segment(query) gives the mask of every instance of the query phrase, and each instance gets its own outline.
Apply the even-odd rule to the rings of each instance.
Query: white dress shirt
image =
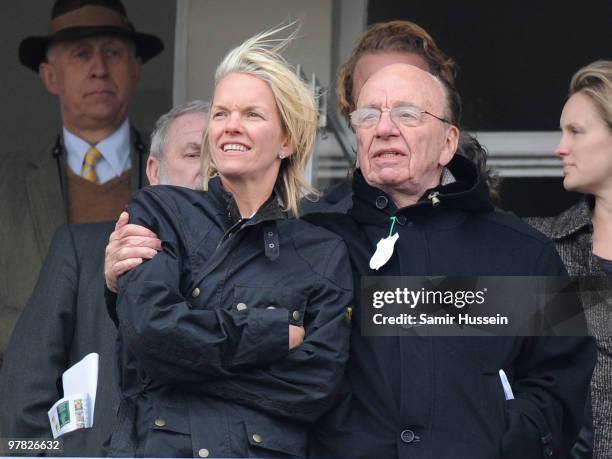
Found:
[[[126,119],[122,125],[113,134],[99,142],[94,146],[99,150],[102,155],[96,165],[96,173],[100,184],[104,183],[116,177],[120,176],[131,167],[130,142],[130,130],[129,121]],[[81,175],[84,158],[91,145],[82,139],[71,133],[64,126],[63,131],[63,136],[67,159],[67,163],[71,170],[77,175]]]

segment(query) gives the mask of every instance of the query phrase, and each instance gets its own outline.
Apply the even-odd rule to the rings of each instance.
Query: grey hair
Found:
[[[162,159],[165,149],[167,145],[169,129],[173,121],[184,115],[191,114],[201,114],[206,117],[208,113],[210,105],[208,102],[200,100],[193,100],[175,107],[158,119],[151,135],[150,155],[155,158]]]

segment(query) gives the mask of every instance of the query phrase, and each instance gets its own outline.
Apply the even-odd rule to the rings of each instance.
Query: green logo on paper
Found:
[[[61,428],[67,424],[70,423],[70,415],[69,402],[65,401],[63,402],[57,406],[57,412],[60,425],[60,429]]]

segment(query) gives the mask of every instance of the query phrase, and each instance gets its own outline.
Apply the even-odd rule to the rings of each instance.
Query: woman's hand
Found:
[[[105,262],[104,271],[107,288],[116,293],[117,291],[117,278],[121,275],[139,265],[145,259],[149,259],[156,255],[161,249],[161,243],[156,234],[148,229],[138,225],[128,224],[129,216],[127,212],[122,212],[116,224],[115,229],[111,234],[109,240],[105,253]]]
[[[292,325],[290,323],[289,328],[289,349],[292,349],[298,346],[303,342],[305,334],[305,327]]]

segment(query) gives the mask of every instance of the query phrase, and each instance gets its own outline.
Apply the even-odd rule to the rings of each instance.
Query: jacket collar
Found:
[[[591,197],[585,197],[577,203],[554,218],[554,221],[550,229],[549,237],[554,240],[560,240],[571,236],[585,229],[590,229],[591,225]]]
[[[209,182],[209,191],[223,211],[225,219],[225,232],[219,244],[231,238],[238,233],[244,228],[256,226],[261,224],[263,231],[263,245],[265,256],[272,261],[278,258],[280,251],[280,238],[277,224],[278,220],[282,220],[288,218],[287,213],[282,211],[280,203],[281,201],[276,190],[270,197],[257,211],[254,216],[248,219],[242,218],[240,214],[236,203],[231,193],[227,192],[223,187],[219,177],[214,177]]]
[[[469,212],[485,212],[490,211],[494,208],[489,195],[489,190],[485,178],[478,174],[477,169],[469,159],[456,154],[446,168],[455,180],[442,180],[441,184],[434,188],[427,190],[415,204],[399,209],[395,205],[389,196],[383,191],[368,184],[359,169],[355,171],[353,179],[354,205],[348,212],[355,220],[368,223],[384,222],[385,224],[389,221],[389,217],[397,214],[412,215],[426,215],[438,208],[454,209]],[[448,173],[444,176],[449,178]]]
[[[224,210],[224,214],[229,225],[233,225],[242,220],[244,220],[240,213],[236,202],[232,194],[224,189],[218,176],[209,180],[209,192],[211,192],[217,202]],[[285,219],[289,216],[285,212],[281,210],[280,199],[276,190],[261,207],[257,211],[254,216],[249,219],[249,225],[254,225],[263,221]]]

